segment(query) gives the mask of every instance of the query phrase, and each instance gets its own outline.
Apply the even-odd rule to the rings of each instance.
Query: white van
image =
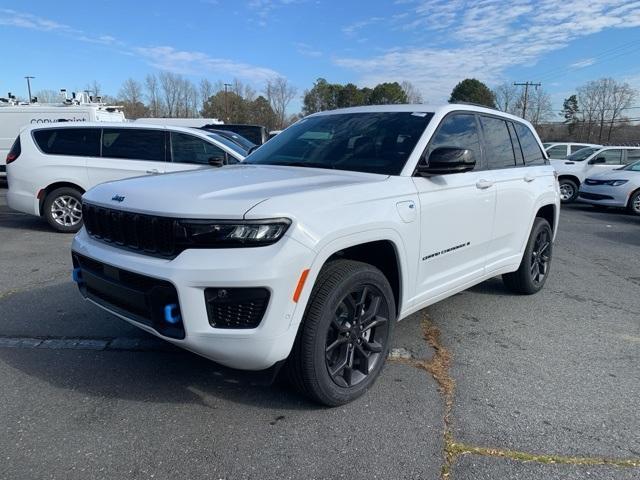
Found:
[[[190,170],[239,163],[247,155],[247,151],[235,143],[215,133],[189,128],[131,123],[120,123],[90,122],[43,127],[37,125],[25,127],[15,141],[7,156],[8,204],[12,209],[38,216],[43,216],[54,229],[61,232],[75,232],[82,226],[81,197],[84,192],[100,183],[132,177]]]
[[[6,167],[5,158],[22,127],[29,125],[43,126],[61,122],[90,122],[94,121],[121,122],[125,121],[124,113],[117,108],[100,104],[43,104],[33,103],[24,105],[10,104],[0,104],[0,176],[6,176]]]

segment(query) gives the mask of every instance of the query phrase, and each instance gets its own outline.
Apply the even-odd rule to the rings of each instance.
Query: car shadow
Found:
[[[214,408],[219,400],[267,408],[280,408],[294,410],[306,410],[323,408],[305,399],[280,378],[273,380],[272,372],[249,372],[229,369],[187,351],[121,351],[61,350],[41,348],[1,348],[0,360],[12,368],[55,387],[83,393],[88,396],[157,403],[194,404]]]
[[[512,294],[505,286],[501,278],[502,277],[495,277],[469,288],[467,291],[475,293],[496,296],[512,296]]]

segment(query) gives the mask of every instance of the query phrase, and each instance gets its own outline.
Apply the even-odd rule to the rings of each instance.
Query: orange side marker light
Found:
[[[310,270],[309,269],[305,269],[301,274],[296,288],[293,296],[293,300],[296,304],[297,303],[299,299],[305,283]]]

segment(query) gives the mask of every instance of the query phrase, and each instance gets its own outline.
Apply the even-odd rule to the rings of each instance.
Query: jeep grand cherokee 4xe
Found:
[[[353,400],[372,385],[384,365],[396,321],[427,306],[496,275],[502,275],[507,286],[517,293],[532,294],[542,288],[549,274],[559,210],[559,186],[532,126],[519,118],[476,106],[453,105],[431,108],[420,104],[352,108],[315,114],[301,120],[248,156],[244,164],[101,184],[83,195],[84,227],[72,242],[74,277],[84,298],[145,330],[224,365],[242,369],[258,370],[283,364],[295,386],[312,398],[330,406]]]

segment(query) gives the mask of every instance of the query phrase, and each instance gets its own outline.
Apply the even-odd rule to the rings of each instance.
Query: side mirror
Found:
[[[439,147],[432,151],[427,160],[421,159],[416,170],[418,174],[424,176],[440,175],[466,172],[474,169],[476,163],[471,150],[454,147]]]
[[[606,162],[606,159],[603,157],[598,157],[593,159],[592,159],[587,162],[591,165],[598,164],[602,164]]]
[[[220,167],[226,165],[228,162],[228,155],[225,151],[222,155],[212,156],[208,158],[208,164],[215,167]]]

